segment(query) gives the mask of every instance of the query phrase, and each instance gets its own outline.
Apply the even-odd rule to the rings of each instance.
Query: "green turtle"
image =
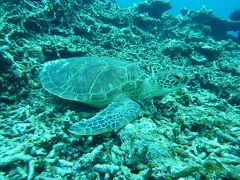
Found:
[[[44,63],[44,64],[40,73],[40,80],[44,89],[53,94],[65,99],[76,101],[104,109],[91,118],[82,120],[79,122],[75,123],[69,128],[69,132],[78,135],[96,135],[118,129],[137,118],[140,110],[139,100],[151,98],[158,96],[163,96],[180,88],[187,83],[189,78],[178,71],[168,70],[148,75],[135,64],[129,62],[108,57],[73,57],[75,58],[60,59]]]

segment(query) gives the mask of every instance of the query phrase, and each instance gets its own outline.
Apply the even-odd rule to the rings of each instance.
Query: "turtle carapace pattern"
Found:
[[[189,77],[178,71],[168,70],[148,75],[139,67],[133,63],[109,57],[75,57],[73,58],[61,59],[45,62],[40,73],[40,80],[44,89],[45,89],[50,93],[65,99],[72,100],[104,109],[89,119],[85,119],[73,124],[69,129],[69,132],[78,135],[93,135],[100,134],[114,130],[117,130],[137,118],[140,108],[138,101],[151,98],[158,96],[163,96],[180,88],[188,82]]]

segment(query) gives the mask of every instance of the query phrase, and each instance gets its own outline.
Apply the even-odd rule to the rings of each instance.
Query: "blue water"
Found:
[[[179,14],[179,10],[184,7],[187,7],[188,9],[192,9],[196,10],[199,9],[204,6],[208,9],[212,9],[215,15],[220,17],[223,18],[228,18],[230,13],[235,9],[238,8],[240,8],[240,0],[170,0],[173,6],[173,9],[169,11],[171,13],[176,15]],[[140,1],[138,0],[115,0],[123,7],[128,7],[133,5],[133,3],[136,3]]]

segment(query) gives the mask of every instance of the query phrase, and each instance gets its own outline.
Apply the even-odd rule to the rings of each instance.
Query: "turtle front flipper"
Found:
[[[69,128],[69,132],[74,134],[77,135],[95,135],[105,133],[110,131],[119,129],[133,120],[138,116],[140,109],[140,108],[139,104],[130,99],[122,99],[120,100],[112,103],[106,108],[105,109],[98,113],[93,117],[89,119],[84,120],[74,124]]]

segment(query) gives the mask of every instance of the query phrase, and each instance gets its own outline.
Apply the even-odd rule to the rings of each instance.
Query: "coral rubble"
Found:
[[[180,178],[193,179],[240,179],[240,120],[240,62],[240,47],[237,40],[226,35],[227,30],[239,30],[239,22],[227,21],[214,16],[207,10],[192,11],[183,8],[181,16],[174,17],[166,12],[171,6],[166,0],[150,0],[141,2],[133,8],[123,9],[111,0],[80,0],[58,1],[47,0],[35,1],[25,0],[20,2],[12,0],[1,2],[0,11],[0,122],[0,179],[176,179]],[[86,56],[109,56],[134,62],[148,73],[157,72],[172,68],[183,70],[192,77],[188,86],[161,99],[155,99],[151,102],[145,101],[142,105],[141,115],[134,121],[116,132],[94,136],[75,137],[67,131],[71,124],[85,118],[91,117],[99,110],[79,103],[60,99],[49,94],[43,90],[40,84],[38,75],[43,62],[63,57]],[[223,29],[213,29],[216,27],[223,27]]]

